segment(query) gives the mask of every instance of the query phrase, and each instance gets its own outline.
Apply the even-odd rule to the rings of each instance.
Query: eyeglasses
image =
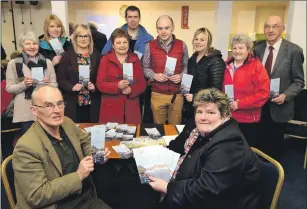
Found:
[[[269,26],[271,25],[265,25],[264,28],[266,30],[270,30],[271,29],[276,30],[281,27],[283,26],[277,25]]]
[[[77,37],[81,39],[87,39],[91,36],[87,35],[78,35]]]
[[[46,104],[42,106],[38,105],[32,105],[34,106],[42,108],[44,108],[45,111],[50,112],[54,110],[56,106],[60,109],[62,109],[67,106],[65,105],[68,104],[64,101],[60,101],[55,104],[51,103],[46,103]]]

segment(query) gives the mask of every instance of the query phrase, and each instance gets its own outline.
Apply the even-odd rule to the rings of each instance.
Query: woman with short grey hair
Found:
[[[8,65],[6,75],[6,89],[8,93],[14,94],[14,106],[13,123],[20,123],[22,129],[21,134],[25,133],[26,131],[31,125],[36,118],[31,114],[30,110],[31,102],[31,95],[36,86],[42,84],[49,84],[55,86],[57,86],[55,71],[51,61],[47,59],[39,53],[39,41],[36,35],[32,31],[22,32],[18,39],[18,44],[21,49],[21,53],[9,62]]]
[[[231,39],[232,57],[226,61],[226,69],[224,75],[224,83],[223,88],[225,93],[228,94],[231,100],[231,111],[232,117],[238,121],[241,130],[250,146],[260,148],[257,138],[257,133],[259,130],[258,124],[260,121],[261,113],[261,109],[269,97],[270,79],[264,67],[258,58],[253,57],[251,54],[251,50],[253,46],[253,41],[249,36],[242,34],[237,34]]]

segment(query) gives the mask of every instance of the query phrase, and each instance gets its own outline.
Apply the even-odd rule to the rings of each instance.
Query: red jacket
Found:
[[[13,94],[8,93],[6,90],[6,80],[2,80],[1,83],[1,114],[5,111],[10,102],[13,98]]]
[[[270,82],[268,75],[264,67],[258,58],[254,58],[249,55],[248,58],[241,67],[238,68],[234,74],[233,72],[233,63],[234,59],[232,58],[226,61],[226,68],[224,76],[223,89],[225,93],[225,85],[233,85],[234,89],[234,100],[238,102],[238,109],[231,112],[233,118],[235,118],[238,122],[243,123],[251,123],[260,121],[261,113],[261,108],[269,98]]]
[[[139,100],[139,95],[146,89],[146,84],[141,64],[137,56],[132,53],[128,53],[128,62],[133,64],[133,79],[134,81],[132,85],[130,85],[131,89],[131,94],[127,95],[122,94],[118,88],[118,82],[123,80],[123,71],[122,66],[118,60],[116,56],[114,50],[103,56],[100,62],[97,79],[96,83],[98,90],[102,92],[102,96],[99,121],[100,123],[115,122],[123,124],[141,124],[141,116]]]
[[[150,53],[152,61],[152,70],[156,73],[164,73],[167,56],[175,58],[177,58],[176,66],[174,74],[180,74],[183,70],[182,64],[183,60],[183,43],[181,40],[175,39],[174,40],[173,46],[171,48],[168,53],[163,49],[160,46],[157,39],[153,40],[154,41],[149,42]],[[168,80],[169,81],[163,82],[152,81],[152,91],[164,94],[171,94],[180,93],[180,83],[177,83],[177,84],[173,82]]]

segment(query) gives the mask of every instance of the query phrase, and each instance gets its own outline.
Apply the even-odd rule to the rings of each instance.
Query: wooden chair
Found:
[[[16,197],[14,183],[14,171],[12,165],[12,159],[13,155],[8,156],[3,162],[1,166],[1,171],[2,179],[5,191],[7,195],[8,201],[11,209],[14,209],[16,204]]]
[[[260,208],[265,209],[275,209],[277,204],[283,183],[284,179],[284,172],[283,168],[280,163],[275,160],[261,151],[255,148],[251,149],[256,153],[259,160],[260,165],[261,177],[261,187],[260,185],[261,191],[260,189],[261,195],[261,204]]]

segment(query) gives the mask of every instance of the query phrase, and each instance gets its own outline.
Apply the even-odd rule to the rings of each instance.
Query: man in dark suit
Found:
[[[106,35],[98,31],[98,27],[97,23],[93,22],[94,21],[89,21],[88,24],[89,28],[90,27],[94,44],[94,47],[100,52],[101,52],[107,42],[107,38]]]
[[[258,138],[261,142],[263,151],[272,157],[278,160],[282,157],[284,146],[283,147],[284,134],[286,122],[292,119],[294,114],[294,99],[304,87],[304,77],[303,66],[304,58],[302,48],[282,38],[282,34],[285,28],[283,21],[280,16],[270,16],[266,21],[264,25],[264,31],[267,41],[261,44],[255,48],[254,53],[262,62],[266,69],[271,80],[271,91],[273,86],[279,86],[279,92],[273,95],[263,107],[262,112],[260,126],[263,136]]]

